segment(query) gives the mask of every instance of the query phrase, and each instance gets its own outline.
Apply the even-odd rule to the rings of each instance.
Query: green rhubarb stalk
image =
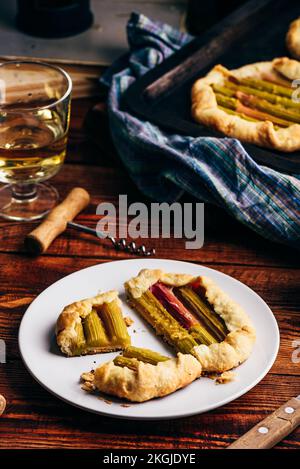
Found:
[[[154,365],[156,365],[160,362],[166,361],[170,359],[169,358],[160,354],[157,352],[147,349],[132,346],[128,346],[123,352],[122,356],[128,358],[135,358],[140,361]]]
[[[219,106],[220,109],[227,113],[231,115],[234,115],[242,118],[248,121],[253,122],[262,122],[258,119],[256,119],[254,118],[241,113],[239,113],[230,109],[228,109],[222,106]]]
[[[200,324],[198,324],[189,329],[190,333],[199,344],[210,345],[219,341],[203,326]]]
[[[215,92],[220,94],[226,96],[230,97],[235,98],[236,96],[235,90],[230,88],[227,84],[227,86],[223,85],[215,84],[213,84],[211,85],[214,91]],[[236,86],[238,85],[234,85],[232,86]]]
[[[76,339],[76,343],[74,347],[74,355],[80,355],[84,350],[86,343],[83,327],[81,319],[80,322],[76,323],[75,326]]]
[[[288,98],[281,96],[276,95],[271,93],[247,86],[241,85],[229,81],[225,81],[224,86],[216,85],[215,84],[214,88],[221,93],[230,96],[235,96],[239,90],[247,95],[252,95],[264,99],[272,104],[279,105],[285,108],[289,109],[291,108],[294,112],[298,111],[300,114],[300,108],[299,103],[295,102]]]
[[[138,361],[136,358],[129,358],[119,355],[121,356],[117,356],[113,361],[116,366],[122,367],[126,367],[134,371],[136,371],[138,367],[139,362]]]
[[[190,310],[200,318],[204,325],[216,340],[221,341],[225,338],[228,333],[228,331],[224,322],[215,312],[212,307],[197,294],[192,288],[188,286],[176,288],[176,293],[182,300]]]
[[[278,95],[286,97],[291,98],[294,90],[291,89],[278,84],[273,83],[269,81],[255,78],[249,78],[237,79],[229,76],[229,80],[233,82],[263,91],[276,95]]]
[[[255,96],[250,96],[245,94],[241,92],[237,92],[237,96],[240,101],[245,105],[249,107],[254,108],[267,113],[276,117],[292,123],[300,123],[300,114],[291,109],[287,109],[282,106],[277,104],[273,104],[265,100]]]
[[[113,344],[121,345],[123,347],[130,345],[131,341],[120,307],[117,300],[115,300],[108,303],[103,304],[100,309],[100,313],[101,319],[104,325],[111,342]]]
[[[234,97],[232,97],[226,96],[217,92],[215,95],[216,97],[217,103],[218,105],[234,111],[236,111],[238,104],[238,99]]]
[[[292,123],[292,122],[277,117],[253,108],[249,108],[242,103],[236,98],[230,97],[217,93],[216,94],[216,98],[218,106],[222,108],[226,108],[232,111],[232,110],[240,114],[246,115],[249,117],[263,121],[267,120],[272,122],[277,125],[283,127],[289,127]]]
[[[93,309],[89,315],[84,319],[83,324],[84,333],[86,338],[86,344],[88,348],[95,347],[100,347],[108,345],[109,341],[102,323],[96,311]]]
[[[186,353],[190,353],[193,347],[197,345],[197,343],[191,334],[178,323],[168,312],[152,293],[149,289],[138,298],[130,298],[130,302],[135,309],[141,314],[144,319],[153,326],[159,336],[163,336],[163,338],[179,352]]]

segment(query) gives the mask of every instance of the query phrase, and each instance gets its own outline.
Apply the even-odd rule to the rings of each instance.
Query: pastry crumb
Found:
[[[81,374],[81,380],[85,382],[93,382],[94,380],[94,370],[90,372],[85,372]]]
[[[225,371],[227,372],[224,372],[219,376],[215,379],[217,385],[218,384],[225,384],[230,382],[235,381],[236,377],[236,375],[234,372],[230,371]]]
[[[98,399],[109,405],[113,404],[111,403],[113,402],[107,399],[102,398],[104,397],[99,396]]]
[[[94,392],[96,388],[94,384],[93,385],[94,379],[94,370],[90,371],[92,372],[86,372],[82,373],[80,377],[82,383],[80,388],[87,392]]]
[[[121,404],[121,407],[127,408],[132,406],[129,404]]]
[[[85,382],[81,385],[81,389],[87,392],[90,392],[91,393],[95,391],[95,385],[94,387],[93,383],[89,382]]]
[[[130,327],[134,322],[134,321],[130,316],[126,316],[125,318],[124,316],[124,321],[127,327]]]

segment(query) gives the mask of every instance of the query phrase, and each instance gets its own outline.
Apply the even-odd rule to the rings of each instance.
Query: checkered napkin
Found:
[[[295,247],[300,248],[300,175],[287,175],[257,164],[245,150],[240,142],[234,139],[180,136],[166,132],[149,122],[141,120],[122,110],[121,101],[122,94],[136,79],[161,62],[191,40],[191,36],[180,32],[165,24],[154,22],[144,16],[133,13],[128,23],[127,30],[130,52],[107,71],[101,81],[110,87],[108,105],[112,136],[118,152],[131,177],[140,190],[147,196],[154,200],[171,202],[179,199],[183,192],[188,192],[200,200],[221,206],[239,221],[266,238]]]

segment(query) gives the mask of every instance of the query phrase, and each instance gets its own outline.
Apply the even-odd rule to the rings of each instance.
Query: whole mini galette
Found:
[[[294,99],[295,89],[292,85],[292,81],[300,77],[300,62],[285,57],[275,59],[270,62],[261,62],[247,65],[235,70],[229,70],[220,65],[215,66],[206,76],[197,80],[192,87],[192,117],[196,121],[222,133],[226,136],[236,138],[242,141],[285,152],[292,152],[300,149],[300,117],[299,102]]]

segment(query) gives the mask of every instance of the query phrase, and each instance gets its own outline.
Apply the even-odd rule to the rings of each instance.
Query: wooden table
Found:
[[[226,273],[243,282],[256,291],[271,306],[279,324],[281,335],[281,347],[275,364],[267,376],[250,392],[226,406],[202,415],[176,420],[158,422],[125,421],[101,417],[79,410],[64,403],[46,392],[29,374],[22,363],[18,349],[17,338],[20,321],[28,305],[43,290],[57,280],[70,273],[95,264],[128,257],[128,255],[115,252],[89,236],[69,230],[53,243],[47,254],[37,258],[30,258],[23,249],[22,242],[25,235],[34,225],[0,221],[0,338],[7,342],[7,364],[0,364],[0,392],[6,396],[8,403],[6,412],[0,419],[0,448],[146,448],[150,449],[173,448],[224,448],[287,400],[300,393],[300,365],[292,362],[293,341],[300,340],[299,316],[300,312],[300,281],[299,258],[295,251],[267,241],[240,225],[219,209],[206,205],[205,222],[205,246],[199,251],[185,250],[183,240],[153,240],[158,257],[190,261],[208,266]],[[94,103],[90,100],[80,100],[73,103],[70,145],[67,164],[53,181],[62,196],[71,188],[78,184],[84,187],[92,194],[92,203],[77,220],[87,225],[96,226],[95,206],[102,201],[117,201],[118,194],[127,193],[131,201],[144,199],[136,190],[115,156],[115,152],[110,142],[106,118],[101,112],[93,127],[97,136],[98,145],[88,141],[82,126],[87,111]],[[296,431],[279,444],[278,448],[300,448],[300,431]]]

